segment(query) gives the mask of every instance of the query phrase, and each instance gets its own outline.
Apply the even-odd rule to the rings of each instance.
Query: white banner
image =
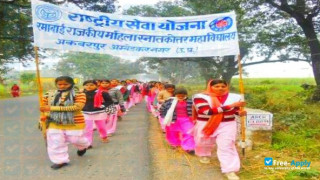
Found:
[[[234,12],[225,13],[200,16],[176,17],[153,17],[142,17],[119,15],[79,10],[62,7],[36,0],[32,0],[32,9],[34,40],[35,46],[46,48],[116,55],[152,57],[199,57],[216,56],[235,55],[239,54],[238,36],[236,25],[236,16]]]

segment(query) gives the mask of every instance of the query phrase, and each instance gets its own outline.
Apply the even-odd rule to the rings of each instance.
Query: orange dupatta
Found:
[[[212,115],[209,119],[203,130],[202,130],[205,136],[209,136],[213,134],[216,129],[217,129],[221,122],[223,118],[223,113],[219,113],[219,114]],[[212,80],[208,82],[207,89],[204,93],[210,96],[212,101],[212,108],[215,107],[220,107],[221,105],[220,101],[218,100],[217,96],[222,96],[222,95],[218,95],[211,90],[211,88],[210,84]],[[228,92],[229,91],[225,92],[228,93]],[[222,94],[224,95],[226,94]]]

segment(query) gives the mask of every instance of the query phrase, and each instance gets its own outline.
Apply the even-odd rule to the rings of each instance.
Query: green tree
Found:
[[[195,62],[187,60],[187,58],[142,58],[138,60],[145,64],[146,66],[147,67],[153,71],[155,71],[163,77],[171,81],[171,83],[176,84],[184,83],[188,80],[192,78],[196,78],[200,76],[200,75],[199,71],[195,71],[195,69],[197,69],[198,64]]]
[[[109,79],[122,77],[127,75],[136,74],[142,72],[144,72],[143,68],[140,64],[136,62],[132,62],[124,61],[117,57],[114,57],[110,55],[105,55],[85,53],[70,53],[65,55],[61,61],[59,61],[55,68],[59,72],[64,75],[68,75],[72,76],[81,75],[85,79],[102,79],[106,78]]]
[[[2,84],[3,86],[5,79],[6,81],[5,75],[12,69],[10,68],[2,62],[0,60],[0,84]]]
[[[264,53],[274,54],[278,54],[279,60],[305,61],[311,64],[316,84],[318,85],[318,89],[313,96],[313,100],[320,101],[320,43],[319,39],[320,27],[320,0],[249,0],[242,4],[248,11],[258,21],[254,22],[261,25],[257,31],[261,38],[260,40],[266,42],[269,52],[264,50]],[[264,49],[262,45],[259,49]]]
[[[31,82],[35,81],[36,76],[35,73],[30,73],[24,72],[26,73],[22,73],[20,76],[20,81],[23,83],[27,84]]]
[[[19,61],[25,64],[30,58],[30,54],[32,54],[33,48],[31,44],[32,34],[32,27],[28,26],[31,24],[31,18],[30,13],[31,15],[30,3],[26,0],[15,0],[17,1],[5,2],[0,2],[0,61],[3,63],[11,63],[14,61]]]
[[[147,67],[153,71],[157,71],[160,75],[168,79],[173,83],[181,83],[185,82],[188,78],[198,76],[198,72],[193,70],[196,68],[197,64],[193,62],[189,61],[185,58],[141,58],[140,61],[146,64]],[[186,8],[184,8],[182,2],[168,2],[164,1],[158,3],[154,6],[146,5],[138,6],[134,6],[125,11],[124,10],[124,14],[131,15],[143,16],[152,17],[161,17],[184,16],[188,16],[192,15],[192,12]]]
[[[63,4],[67,2],[70,3],[72,3],[78,6],[79,8],[91,11],[103,12],[107,13],[111,13],[115,12],[116,8],[115,4],[116,0],[44,0],[42,1],[49,2],[55,4]]]

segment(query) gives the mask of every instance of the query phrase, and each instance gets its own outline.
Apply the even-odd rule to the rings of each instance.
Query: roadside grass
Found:
[[[37,95],[38,93],[38,88],[37,83],[33,82],[22,84],[24,83],[16,83],[19,85],[21,94],[20,95],[20,96],[24,96]],[[9,81],[9,83],[5,86],[0,84],[0,99],[9,98],[11,98],[11,88],[14,83]],[[54,78],[48,79],[45,78],[41,80],[42,87],[43,89],[43,93],[47,92],[49,90],[56,89],[54,82]],[[77,87],[79,84],[78,82]]]

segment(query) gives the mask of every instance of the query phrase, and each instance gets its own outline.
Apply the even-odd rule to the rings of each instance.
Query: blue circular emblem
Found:
[[[212,21],[209,25],[209,26],[212,30],[216,32],[220,32],[228,30],[233,25],[233,21],[231,17],[221,17],[223,18],[218,18]]]
[[[40,19],[44,21],[51,22],[56,21],[60,19],[61,19],[62,13],[59,8],[55,7],[56,6],[46,5],[38,5],[36,8],[36,16]]]

